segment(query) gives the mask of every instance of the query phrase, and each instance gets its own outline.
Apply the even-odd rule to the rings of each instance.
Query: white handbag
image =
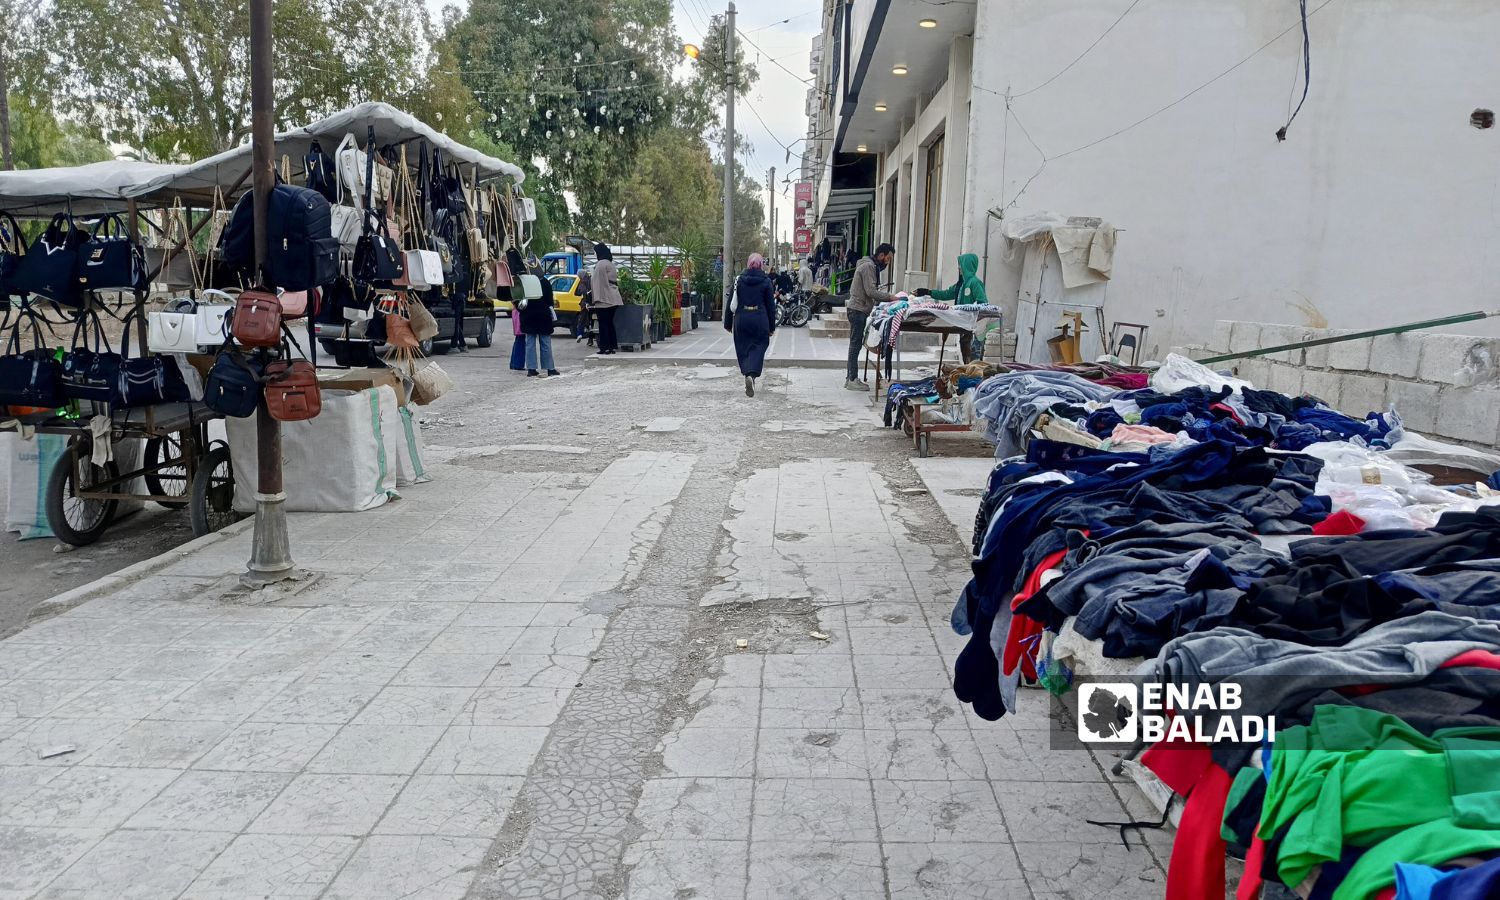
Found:
[[[200,302],[197,307],[197,326],[196,333],[201,346],[219,346],[227,336],[226,319],[234,304],[235,297],[219,289],[208,289],[201,292],[205,302],[210,298],[225,301],[221,303]]]
[[[148,331],[147,344],[150,351],[158,353],[197,353],[199,345],[197,330],[198,320],[196,312],[175,312],[153,311],[148,314]]]
[[[532,300],[541,299],[543,293],[540,278],[532,274],[523,274],[518,277],[523,290],[523,296],[525,300]]]
[[[404,251],[405,273],[409,287],[416,290],[429,290],[433,285],[428,279],[424,262],[422,258],[423,251],[413,250]]]

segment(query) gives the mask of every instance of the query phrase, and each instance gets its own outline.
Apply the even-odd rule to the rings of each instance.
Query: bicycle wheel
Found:
[[[791,309],[789,316],[790,324],[794,327],[803,327],[807,325],[811,318],[811,310],[805,305],[799,304]]]
[[[182,439],[180,434],[151,438],[146,442],[144,457],[148,467],[171,463],[142,477],[151,495],[181,497],[181,501],[154,501],[168,509],[179,510],[187,507],[190,484],[186,466],[183,460]]]
[[[228,447],[221,444],[212,448],[203,458],[196,472],[189,501],[189,511],[194,535],[199,537],[220,530],[239,519],[233,508],[234,492],[234,473]]]
[[[82,491],[118,478],[118,468],[112,460],[101,467],[86,463],[88,484],[78,486],[78,461],[88,455],[87,445],[73,444],[58,461],[49,476],[46,497],[46,510],[49,526],[58,539],[75,547],[94,543],[100,538],[114,517],[118,506],[118,500],[85,499],[77,495]]]

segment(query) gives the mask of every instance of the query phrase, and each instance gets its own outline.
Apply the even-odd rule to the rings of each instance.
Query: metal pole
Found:
[[[723,202],[724,212],[723,235],[723,307],[727,312],[731,300],[734,282],[733,229],[733,206],[735,179],[735,127],[734,122],[736,53],[735,46],[735,4],[731,1],[727,8],[725,31],[725,64],[726,88]]]
[[[9,83],[5,44],[0,41],[0,170],[12,170],[14,167],[8,96]]]
[[[776,239],[776,222],[774,196],[775,175],[776,169],[771,165],[768,176],[768,194],[767,217],[769,236],[769,247],[768,256],[773,266],[777,264]]]
[[[275,287],[266,282],[268,251],[268,207],[274,184],[274,106],[272,68],[272,0],[249,0],[252,164],[255,254],[257,280],[263,287]],[[263,401],[257,413],[258,481],[252,555],[242,582],[251,586],[264,586],[290,577],[293,569],[284,503],[280,422],[271,417]]]
[[[1401,334],[1409,331],[1465,323],[1500,315],[1500,311],[1477,311],[1394,326],[1357,332],[1331,337],[1260,348],[1248,351],[1213,356],[1196,361],[1206,364],[1260,356],[1283,351],[1300,349],[1386,335]]]

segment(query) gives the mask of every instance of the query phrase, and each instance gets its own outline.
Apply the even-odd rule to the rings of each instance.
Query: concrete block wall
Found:
[[[1410,430],[1470,444],[1500,447],[1500,339],[1430,332],[1411,332],[1282,352],[1221,364],[1258,386],[1289,394],[1310,394],[1347,413],[1360,416],[1394,406]],[[1351,333],[1347,331],[1236,321],[1218,321],[1208,347],[1191,348],[1189,355],[1199,358]]]

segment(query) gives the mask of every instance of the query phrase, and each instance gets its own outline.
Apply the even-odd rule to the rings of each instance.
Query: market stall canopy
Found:
[[[317,141],[325,152],[332,156],[344,134],[352,134],[363,146],[369,126],[374,128],[377,146],[407,144],[424,140],[430,148],[441,149],[448,160],[475,168],[478,180],[482,182],[509,176],[518,185],[525,181],[525,173],[515,165],[495,158],[460,143],[433,129],[410,114],[381,102],[366,102],[311,124],[276,136],[275,157],[290,156],[293,172],[300,172],[302,160],[313,142]],[[189,205],[206,205],[211,202],[215,186],[227,187],[240,183],[243,189],[249,186],[249,178],[242,179],[251,167],[251,149],[248,143],[150,180],[130,195],[157,206],[179,196]],[[411,149],[411,163],[416,164],[415,148]]]
[[[74,214],[83,216],[122,210],[127,195],[155,181],[174,177],[187,167],[128,160],[112,160],[80,166],[8,171],[0,171],[0,210],[24,218],[40,218],[71,210]]]

